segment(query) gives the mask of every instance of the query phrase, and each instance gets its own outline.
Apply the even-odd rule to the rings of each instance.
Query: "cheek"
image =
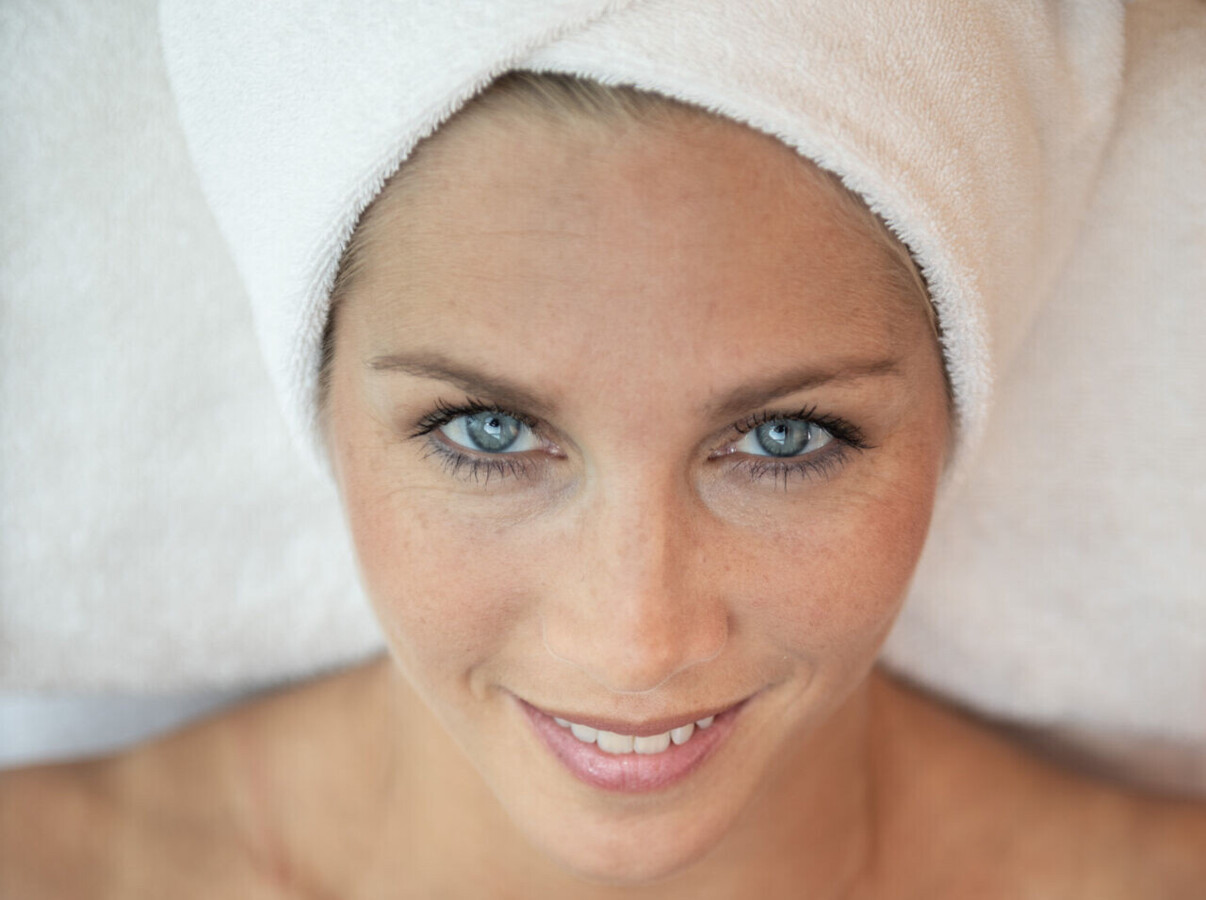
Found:
[[[361,432],[337,448],[340,485],[347,522],[352,535],[362,581],[395,658],[416,686],[432,682],[443,675],[465,672],[492,655],[507,632],[517,596],[508,548],[477,525],[457,519],[451,512],[455,505],[447,493],[418,487],[396,470],[395,453],[376,435]]]
[[[876,653],[901,607],[927,537],[946,443],[944,392],[940,389],[933,392],[936,399],[909,429],[892,437],[874,466],[868,466],[829,502],[817,502],[788,552],[795,554],[808,573],[807,598],[793,618],[798,638],[821,653],[839,654],[848,650],[853,665],[858,652]]]
[[[424,498],[366,488],[364,492],[349,491],[345,501],[363,581],[395,656],[414,681],[425,682],[434,674],[464,672],[495,654],[517,613],[515,575],[505,543],[487,536],[441,512],[438,503],[424,502]]]
[[[749,626],[780,645],[784,653],[806,661],[819,671],[862,670],[873,658],[899,610],[926,537],[932,504],[932,489],[923,481],[917,489],[868,492],[855,497],[843,492],[840,501],[805,503],[796,527],[776,529],[769,538],[743,542],[753,552],[729,568],[746,573],[745,581],[757,587],[745,593]]]
[[[516,595],[507,550],[472,523],[457,520],[450,512],[455,506],[447,492],[417,484],[413,473],[399,463],[402,456],[387,428],[359,410],[358,395],[345,380],[336,380],[331,450],[347,522],[352,537],[362,582],[396,661],[416,686],[429,685],[450,674],[462,674],[495,652],[507,630]]]

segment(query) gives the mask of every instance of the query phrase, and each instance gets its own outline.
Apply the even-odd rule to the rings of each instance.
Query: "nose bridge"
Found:
[[[605,687],[615,692],[639,692],[654,689],[678,672],[717,656],[727,639],[727,612],[719,595],[708,589],[706,572],[701,571],[703,556],[696,541],[690,492],[667,477],[646,475],[619,476],[599,483],[577,508],[576,541],[571,544],[575,558],[566,560],[568,578],[559,581],[556,597],[548,598],[543,622],[545,643],[553,655],[580,668]]]

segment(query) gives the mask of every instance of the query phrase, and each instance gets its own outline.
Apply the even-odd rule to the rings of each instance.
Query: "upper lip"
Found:
[[[692,713],[654,719],[629,720],[599,717],[576,712],[554,710],[521,700],[525,704],[548,716],[562,719],[598,730],[637,737],[645,737],[658,735],[709,717],[713,717],[743,704],[748,698],[724,705],[696,711]]]

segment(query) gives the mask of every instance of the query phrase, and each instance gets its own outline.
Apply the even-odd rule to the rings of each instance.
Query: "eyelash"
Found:
[[[754,414],[733,427],[741,437],[763,424],[778,420],[808,421],[815,424],[829,432],[833,439],[823,450],[796,457],[747,457],[735,463],[735,467],[744,468],[753,481],[772,477],[776,486],[781,478],[785,490],[793,474],[805,480],[815,477],[827,478],[834,474],[848,459],[850,451],[860,452],[871,447],[858,427],[840,417],[818,413],[816,406],[807,406],[794,412],[767,410]]]
[[[536,464],[520,454],[496,454],[478,457],[459,450],[443,441],[432,439],[427,442],[427,456],[439,457],[449,475],[488,485],[491,477],[529,476]],[[486,412],[500,413],[515,419],[534,431],[538,428],[538,422],[530,417],[502,409],[495,405],[470,398],[466,403],[458,405],[449,404],[442,400],[437,400],[435,409],[421,418],[409,438],[422,438],[461,416],[468,416]]]
[[[850,451],[861,451],[872,448],[858,427],[840,417],[820,414],[815,407],[809,406],[794,412],[764,410],[732,426],[739,438],[767,422],[779,420],[809,421],[832,434],[833,440],[821,451],[797,457],[746,457],[733,464],[735,468],[744,468],[753,482],[772,477],[777,485],[781,477],[785,489],[793,475],[804,478],[829,477],[846,462]],[[488,484],[491,477],[530,476],[537,464],[519,453],[505,453],[476,456],[462,451],[439,439],[427,441],[428,455],[440,458],[446,470],[453,476]],[[458,406],[438,399],[435,408],[420,419],[408,437],[415,439],[426,437],[457,418],[485,412],[498,413],[511,417],[536,432],[539,423],[531,417],[503,409],[495,405],[471,398]]]

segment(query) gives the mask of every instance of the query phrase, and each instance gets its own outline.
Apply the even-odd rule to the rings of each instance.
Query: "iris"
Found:
[[[498,411],[484,411],[471,415],[465,416],[463,420],[464,433],[475,449],[485,452],[504,452],[516,442],[524,426],[519,420]]]
[[[759,447],[768,455],[778,457],[788,457],[798,455],[808,449],[810,445],[818,440],[824,430],[813,422],[787,419],[777,419],[765,423],[754,429],[754,436]]]

